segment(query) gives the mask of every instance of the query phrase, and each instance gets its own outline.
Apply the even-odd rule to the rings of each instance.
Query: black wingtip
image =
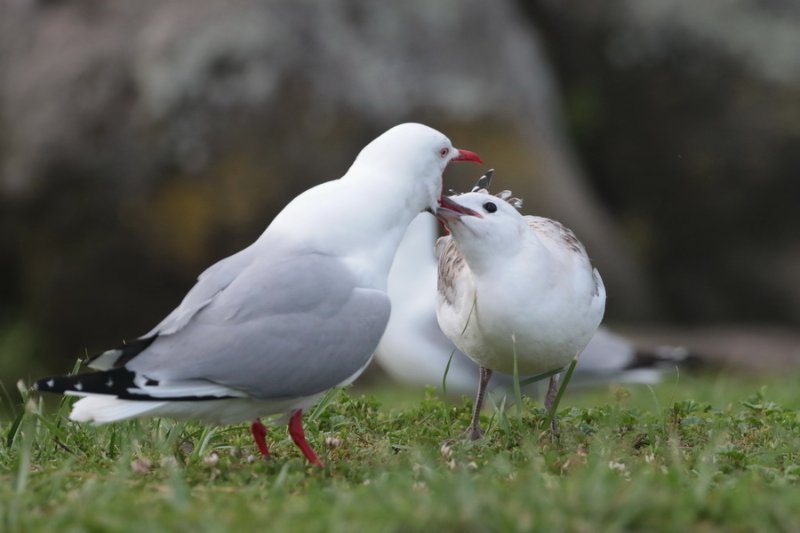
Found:
[[[124,368],[120,368],[108,371],[93,372],[75,375],[46,377],[37,381],[34,385],[37,391],[63,394],[67,392],[104,394],[115,395],[126,394],[129,388],[135,387],[134,380],[135,374]]]
[[[89,364],[96,363],[100,360],[107,360],[105,366],[109,368],[118,368],[122,367],[150,346],[158,336],[157,334],[152,336],[144,338],[140,338],[125,343],[117,348],[105,351],[89,360]]]
[[[33,389],[42,392],[49,392],[62,394],[65,392],[75,390],[73,385],[77,382],[73,379],[79,376],[50,376],[38,380],[33,386]]]
[[[143,387],[159,387],[159,380],[139,375],[123,367],[110,370],[66,376],[53,376],[40,379],[34,385],[40,392],[88,394],[100,394],[114,396],[120,399],[143,401],[153,400],[164,401],[195,401],[218,400],[232,398],[232,396],[161,396],[148,394],[148,391],[137,385],[136,381],[142,382]]]
[[[32,389],[38,391],[44,392],[63,393],[68,390],[70,390],[68,383],[70,376],[50,376],[38,380],[33,384]]]

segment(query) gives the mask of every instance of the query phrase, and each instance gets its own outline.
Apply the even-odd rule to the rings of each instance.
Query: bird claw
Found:
[[[289,426],[289,434],[292,439],[299,448],[310,464],[320,468],[324,468],[324,464],[319,459],[314,451],[308,443],[305,437],[302,422],[302,410],[296,410],[290,419]]]
[[[560,432],[558,423],[556,417],[554,416],[550,423],[551,436],[552,436],[554,440],[558,439],[560,435]]]
[[[470,425],[464,433],[464,438],[465,438],[471,441],[475,441],[479,440],[483,437],[484,433],[480,427],[476,426]]]

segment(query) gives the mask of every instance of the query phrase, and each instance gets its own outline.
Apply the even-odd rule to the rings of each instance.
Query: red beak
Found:
[[[457,149],[459,155],[451,159],[451,161],[468,161],[482,164],[483,162],[478,154],[469,150]]]
[[[448,197],[444,196],[441,196],[439,201],[440,205],[435,216],[447,219],[450,218],[459,218],[462,216],[473,216],[482,217],[481,214],[454,201]]]

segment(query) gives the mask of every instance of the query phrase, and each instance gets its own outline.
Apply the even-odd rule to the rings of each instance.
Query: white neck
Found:
[[[304,237],[300,247],[340,257],[355,274],[360,286],[385,290],[389,271],[396,250],[408,225],[424,206],[425,199],[418,191],[408,190],[414,188],[414,179],[386,179],[350,172],[341,179],[325,183],[304,192],[288,204],[267,229],[258,243],[280,242],[296,248],[292,243],[299,236]]]
[[[529,252],[535,255],[541,247],[541,243],[526,228],[519,228],[520,232],[512,237],[499,238],[496,234],[492,239],[477,239],[470,235],[468,229],[462,229],[458,232],[464,235],[455,235],[457,229],[453,228],[454,236],[459,250],[472,271],[478,276],[489,275],[493,272],[502,272],[512,264],[520,254]]]

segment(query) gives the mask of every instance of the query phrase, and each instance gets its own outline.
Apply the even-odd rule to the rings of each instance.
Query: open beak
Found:
[[[458,203],[452,200],[451,197],[441,196],[439,201],[440,205],[436,211],[436,216],[443,224],[450,220],[457,220],[464,216],[471,216],[482,217],[481,214]]]
[[[482,164],[483,162],[478,154],[474,152],[467,150],[457,149],[458,155],[450,160],[453,161],[468,161]]]

